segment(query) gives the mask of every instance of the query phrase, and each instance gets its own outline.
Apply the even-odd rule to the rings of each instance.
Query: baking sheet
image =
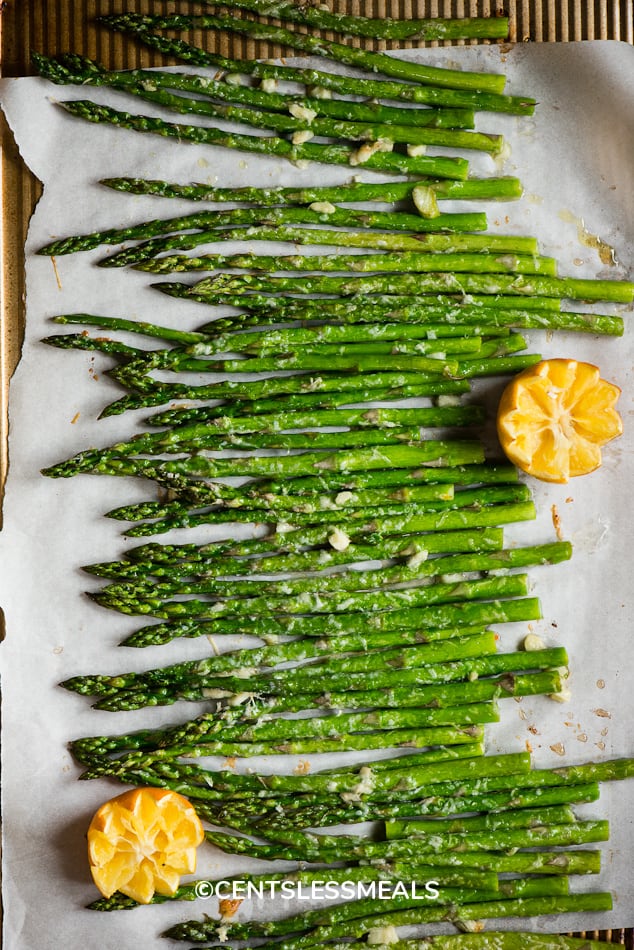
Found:
[[[147,497],[148,486],[125,480],[81,477],[66,481],[43,479],[39,469],[86,447],[110,443],[131,433],[129,417],[95,421],[100,409],[121,392],[102,375],[107,358],[46,348],[39,339],[57,330],[46,321],[52,314],[82,310],[195,327],[205,320],[205,308],[157,295],[144,274],[94,268],[103,250],[57,260],[57,275],[50,259],[32,256],[35,249],[53,236],[178,213],[192,205],[108,193],[94,182],[112,174],[237,184],[346,181],[350,170],[314,165],[303,172],[282,161],[194,146],[79,123],[54,107],[50,100],[85,97],[86,89],[53,87],[39,79],[5,81],[0,88],[7,115],[28,166],[46,185],[27,239],[27,333],[23,356],[11,393],[11,463],[0,551],[0,598],[7,616],[7,638],[0,648],[4,702],[4,825],[5,947],[23,950],[45,946],[82,947],[95,941],[106,948],[149,943],[169,923],[215,911],[213,902],[141,908],[129,914],[96,915],[82,908],[94,895],[84,855],[84,832],[94,808],[121,787],[102,782],[81,783],[65,746],[69,738],[182,720],[202,708],[191,704],[117,715],[90,711],[85,700],[57,688],[59,680],[78,673],[147,668],[207,653],[207,641],[178,641],[170,647],[138,651],[119,650],[115,644],[141,622],[106,613],[81,594],[95,585],[78,571],[81,564],[118,557],[130,542],[101,514],[117,504]],[[576,545],[570,564],[531,571],[546,618],[532,627],[550,643],[564,643],[571,653],[573,701],[568,708],[540,698],[505,704],[503,722],[489,729],[489,751],[518,751],[530,740],[537,767],[630,755],[631,684],[627,661],[632,620],[628,555],[633,442],[627,424],[632,412],[632,344],[629,332],[622,341],[533,333],[534,349],[548,356],[568,356],[597,362],[606,376],[621,385],[625,436],[606,450],[603,469],[569,486],[533,486],[540,514],[536,523],[508,529],[507,536],[522,543],[553,539],[551,505],[557,505],[564,534]],[[490,208],[491,230],[538,235],[543,252],[560,258],[561,272],[582,276],[632,276],[634,115],[630,96],[634,51],[622,43],[585,43],[407,53],[413,58],[479,69],[503,69],[509,77],[509,91],[535,95],[541,103],[533,119],[482,115],[477,126],[485,131],[502,131],[511,141],[511,157],[500,171],[521,176],[526,192],[521,202]],[[629,857],[634,840],[631,817],[634,785],[603,787],[601,800],[584,811],[613,822],[601,879],[575,882],[575,889],[610,889],[616,894],[613,913],[523,921],[520,926],[551,931],[634,925],[634,878]],[[247,862],[203,847],[197,874],[224,875],[246,868]],[[601,262],[588,235],[598,235],[616,250],[616,266]],[[526,631],[525,624],[501,629],[503,647],[512,649]],[[475,174],[498,171],[492,159],[480,155],[473,163]],[[122,106],[121,95],[90,89],[90,98]],[[499,386],[491,380],[482,387],[493,405]]]

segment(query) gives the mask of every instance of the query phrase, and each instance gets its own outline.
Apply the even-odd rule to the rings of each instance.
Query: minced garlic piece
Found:
[[[228,84],[234,86],[240,86],[247,85],[248,81],[248,77],[243,74],[228,74],[224,76],[224,81]]]
[[[309,96],[318,99],[332,99],[333,97],[331,90],[321,86],[314,86],[310,88],[309,87],[308,92]]]
[[[310,124],[314,120],[317,115],[315,111],[299,104],[300,103],[291,103],[288,111],[293,117],[305,121]]]
[[[303,130],[299,130],[293,133],[292,138],[292,145],[301,145],[315,137],[314,136],[314,133],[308,129]]]
[[[545,644],[541,637],[536,634],[531,633],[524,638],[523,647],[527,652],[532,652],[544,649],[545,648]]]
[[[336,527],[328,539],[329,543],[335,550],[342,551],[346,550],[349,546],[351,542],[349,536],[342,530]]]
[[[317,213],[324,214],[332,214],[337,210],[335,206],[331,202],[327,201],[316,201],[318,202],[313,202],[309,205],[309,209]]]
[[[390,925],[391,926],[371,928],[367,934],[367,943],[370,945],[384,945],[398,942],[399,938],[395,927]]]
[[[353,166],[360,165],[365,163],[377,152],[391,152],[393,149],[393,142],[384,139],[380,139],[374,142],[369,142],[365,143],[358,149],[351,154],[349,162]]]

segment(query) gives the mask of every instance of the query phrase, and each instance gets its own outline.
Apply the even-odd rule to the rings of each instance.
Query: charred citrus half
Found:
[[[88,856],[94,882],[102,894],[108,898],[117,890],[143,904],[149,903],[155,892],[167,896],[173,895],[179,885],[181,874],[194,872],[196,865],[196,850],[204,836],[202,825],[192,805],[180,794],[170,790],[147,787],[130,790],[104,803],[95,814],[88,829]]]
[[[601,464],[601,446],[622,433],[622,420],[615,406],[621,391],[619,387],[601,378],[599,369],[595,365],[570,359],[548,359],[540,362],[518,374],[505,389],[498,408],[497,425],[499,439],[508,458],[522,470],[542,480],[564,483],[570,478],[591,472]]]

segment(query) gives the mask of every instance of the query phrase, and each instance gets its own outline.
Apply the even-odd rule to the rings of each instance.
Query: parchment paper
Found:
[[[87,700],[58,688],[59,681],[74,674],[148,668],[210,653],[206,638],[140,651],[118,649],[117,642],[142,623],[100,609],[81,593],[98,586],[79,570],[82,564],[117,558],[134,542],[121,539],[121,525],[101,516],[115,505],[148,497],[148,485],[86,475],[66,481],[42,478],[39,469],[84,448],[130,437],[130,416],[95,421],[98,412],[121,392],[102,375],[110,362],[103,356],[55,350],[38,342],[57,328],[46,321],[56,313],[83,311],[195,327],[206,320],[203,306],[169,299],[150,289],[148,275],[95,268],[104,250],[57,259],[57,277],[49,258],[33,256],[35,249],[54,237],[194,210],[191,204],[113,194],[95,183],[104,176],[123,175],[216,182],[221,185],[347,181],[350,170],[316,165],[302,171],[283,161],[164,140],[76,121],[54,105],[54,100],[86,97],[86,88],[55,87],[35,78],[0,83],[3,106],[27,164],[46,185],[27,239],[28,315],[23,357],[11,387],[10,469],[0,547],[0,598],[6,614],[7,636],[1,647],[3,702],[4,946],[7,950],[160,947],[159,931],[181,919],[216,912],[215,901],[141,908],[128,913],[98,915],[83,908],[95,895],[85,857],[85,831],[94,809],[121,788],[105,782],[82,783],[65,745],[70,738],[182,721],[205,707],[189,704],[117,715],[90,710]],[[545,619],[531,626],[550,644],[565,644],[571,655],[572,704],[561,706],[541,697],[505,702],[502,723],[488,728],[489,752],[533,749],[536,767],[549,767],[634,754],[632,738],[631,597],[632,335],[629,327],[624,340],[531,333],[532,348],[545,355],[589,359],[623,388],[624,436],[605,450],[602,469],[565,487],[531,483],[539,511],[537,522],[508,528],[507,538],[522,543],[553,540],[552,505],[560,516],[563,535],[576,545],[570,564],[531,570]],[[522,201],[487,207],[492,231],[536,234],[543,252],[559,257],[562,275],[632,277],[634,258],[634,106],[632,98],[634,50],[624,44],[596,42],[582,44],[468,48],[406,53],[414,59],[507,72],[509,92],[536,95],[540,105],[532,120],[480,114],[478,128],[507,135],[513,151],[504,167],[485,156],[473,157],[473,173],[517,173],[526,187]],[[616,906],[611,914],[496,922],[495,928],[518,927],[550,931],[634,925],[633,822],[634,782],[603,787],[600,801],[582,810],[588,816],[611,819],[612,832],[601,877],[574,881],[574,890],[612,890]],[[197,875],[220,876],[259,865],[202,847]],[[598,235],[615,249],[617,265],[603,265],[587,234]],[[528,629],[523,623],[501,628],[502,648],[514,649]],[[289,906],[243,905],[238,916],[289,913]],[[89,88],[89,98],[127,108],[120,94]],[[494,408],[501,380],[482,383],[482,393]],[[266,764],[291,770],[297,762],[277,759]],[[157,114],[139,102],[130,110]],[[186,539],[213,536],[202,529]]]

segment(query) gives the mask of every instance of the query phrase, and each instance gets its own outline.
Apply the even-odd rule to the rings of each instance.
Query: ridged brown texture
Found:
[[[116,13],[132,9],[139,13],[156,12],[162,8],[146,0],[21,0],[0,0],[0,25],[1,73],[7,77],[33,74],[29,59],[31,49],[50,55],[71,51],[99,60],[112,69],[159,65],[167,60],[159,54],[142,48],[129,38],[97,27],[93,21],[95,14]],[[382,17],[454,17],[508,14],[510,18],[510,41],[567,41],[591,39],[614,39],[634,43],[634,0],[458,0],[331,0],[331,8],[340,12]],[[1,219],[3,258],[0,283],[2,329],[0,345],[0,485],[4,482],[7,385],[18,357],[24,317],[23,247],[29,218],[41,191],[39,184],[24,168],[5,126],[1,120],[3,210]],[[286,52],[273,44],[258,44],[249,39],[194,31],[183,36],[193,43],[240,58],[271,57]],[[172,6],[177,13],[191,11],[191,5],[181,0]],[[356,40],[357,44],[372,47],[373,41]],[[381,43],[377,49],[398,45]]]

